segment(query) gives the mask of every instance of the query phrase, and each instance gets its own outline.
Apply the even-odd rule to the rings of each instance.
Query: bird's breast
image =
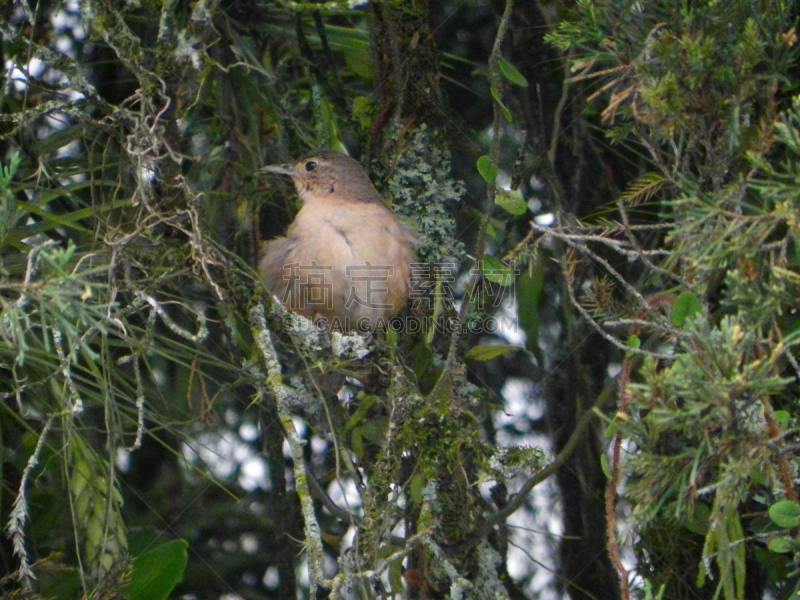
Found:
[[[283,285],[276,285],[283,294],[284,303],[295,311],[308,316],[322,315],[328,318],[348,319],[345,329],[367,328],[374,329],[378,320],[385,320],[399,312],[406,304],[409,293],[410,264],[416,259],[413,241],[404,226],[389,208],[379,203],[339,201],[327,198],[319,201],[310,200],[305,203],[289,229],[283,257],[269,258],[269,245],[262,265],[269,263],[283,269]]]

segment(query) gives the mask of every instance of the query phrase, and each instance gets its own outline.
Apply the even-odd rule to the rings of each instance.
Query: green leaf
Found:
[[[345,424],[342,430],[343,435],[363,424],[367,420],[367,416],[378,400],[377,396],[366,394],[360,391],[356,397],[357,407],[355,411]]]
[[[760,469],[762,469],[761,464],[757,468],[751,469],[750,474],[752,481],[758,485],[765,486],[769,486],[769,480],[766,473]]]
[[[15,151],[12,155],[8,166],[4,166],[0,162],[0,188],[8,187],[12,182],[18,168],[21,162],[21,155],[19,151]]]
[[[427,484],[427,480],[423,475],[418,473],[412,477],[409,488],[410,497],[415,504],[421,504],[423,500],[422,492],[423,492]]]
[[[513,84],[522,87],[528,87],[528,83],[524,76],[521,74],[517,68],[507,61],[501,58],[498,63],[499,68],[502,74]]]
[[[401,595],[403,592],[403,559],[390,561],[389,565],[388,578],[391,591],[393,595]]]
[[[334,107],[325,94],[322,86],[314,85],[312,88],[312,101],[315,106],[315,111],[316,123],[318,130],[323,136],[325,143],[325,147],[341,153],[347,154],[347,150],[342,141],[342,137]]]
[[[385,443],[387,431],[387,421],[385,417],[375,416],[365,422],[361,428],[363,439],[373,443],[374,444],[380,444]]]
[[[486,235],[492,239],[497,239],[497,230],[496,230],[494,225],[490,219],[486,224],[486,228],[485,231]]]
[[[476,346],[470,349],[466,354],[466,358],[482,362],[487,362],[494,359],[509,353],[522,349],[522,347],[505,345],[493,345],[489,346]]]
[[[353,99],[352,114],[353,118],[358,122],[360,128],[365,131],[369,130],[372,125],[373,120],[374,106],[372,99],[366,96],[359,96]]]
[[[780,554],[791,552],[795,547],[795,541],[790,537],[776,537],[770,539],[767,547],[772,552]]]
[[[373,76],[372,59],[372,54],[368,42],[362,39],[341,37],[336,45],[343,53],[346,66],[354,72],[357,76],[366,81],[371,80]]]
[[[641,345],[641,343],[640,338],[636,335],[632,335],[627,339],[627,344],[630,348],[635,349],[639,349]]]
[[[702,311],[702,305],[694,292],[682,292],[675,301],[673,306],[671,319],[672,325],[679,328],[684,326],[687,320]]]
[[[513,117],[509,109],[505,105],[502,101],[500,94],[496,89],[492,88],[491,87],[490,92],[492,97],[501,109],[503,113],[504,119],[509,123],[513,123]]]
[[[357,427],[352,430],[351,440],[350,441],[352,450],[356,457],[360,459],[364,456],[364,444],[363,427]]]
[[[788,529],[792,529],[800,525],[800,505],[793,501],[787,500],[783,500],[771,505],[768,511],[770,518],[774,523],[780,527]]]
[[[477,161],[477,168],[480,175],[489,186],[494,186],[495,184],[498,171],[497,167],[492,162],[488,156],[482,155]]]
[[[538,344],[540,319],[540,308],[541,300],[544,294],[544,270],[537,261],[531,265],[518,278],[516,289],[519,324],[525,334],[525,347],[536,356],[537,361],[541,364],[543,360]]]
[[[527,204],[518,191],[514,190],[496,190],[495,203],[502,207],[508,212],[514,215],[523,215],[527,212],[528,208]]]
[[[134,558],[131,579],[124,589],[125,594],[132,600],[166,600],[174,588],[181,580],[188,561],[188,543],[184,540],[175,540],[152,549]]]
[[[607,479],[611,479],[612,472],[611,471],[611,466],[608,457],[606,453],[602,453],[600,456],[600,462],[602,471]]]
[[[128,542],[128,549],[130,556],[138,556],[160,545],[163,541],[163,532],[151,525],[146,525],[148,526],[132,528]]]
[[[784,410],[776,410],[774,413],[775,420],[780,429],[784,430],[788,429],[790,422],[791,416],[789,412]]]
[[[514,282],[514,272],[500,261],[496,258],[490,255],[486,255],[483,260],[482,269],[482,273],[487,280],[505,287],[511,286]]]
[[[695,506],[693,514],[687,516],[682,524],[690,531],[699,535],[707,536],[708,531],[708,527],[711,513],[710,506],[699,501]]]
[[[433,365],[434,353],[430,346],[424,343],[421,343],[416,345],[412,351],[412,363],[411,368],[418,380],[422,379],[428,370]]]

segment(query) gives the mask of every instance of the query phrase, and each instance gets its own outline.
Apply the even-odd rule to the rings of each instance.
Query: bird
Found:
[[[374,331],[384,326],[406,306],[412,288],[411,275],[420,242],[414,228],[396,215],[375,188],[359,162],[343,153],[322,150],[290,163],[263,167],[261,171],[268,174],[288,175],[292,180],[302,205],[285,235],[268,242],[259,263],[259,270],[264,286],[290,310],[310,319],[323,318],[330,326],[346,331]]]

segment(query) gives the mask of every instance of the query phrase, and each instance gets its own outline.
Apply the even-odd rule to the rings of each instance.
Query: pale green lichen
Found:
[[[478,600],[505,600],[509,598],[508,593],[498,575],[498,568],[504,561],[500,554],[488,543],[484,541],[477,548],[477,565],[475,574],[472,578],[473,587],[469,597]]]
[[[496,450],[489,459],[487,467],[492,476],[499,481],[509,480],[521,474],[527,475],[542,468],[546,459],[545,453],[539,448],[519,446],[508,446]]]
[[[332,352],[335,357],[345,359],[355,359],[360,360],[369,355],[371,351],[368,345],[368,339],[362,335],[358,334],[351,334],[347,335],[337,331],[332,331],[330,340]]]
[[[175,58],[180,62],[186,59],[189,59],[194,69],[199,70],[203,67],[203,62],[201,56],[196,47],[199,41],[195,36],[188,34],[186,30],[182,30],[178,33],[177,42],[174,52]]]
[[[309,488],[303,458],[303,447],[306,441],[301,438],[295,428],[289,405],[295,391],[283,382],[278,354],[267,326],[263,305],[257,304],[250,312],[250,321],[253,335],[262,354],[267,373],[265,384],[259,391],[261,395],[271,392],[276,399],[279,415],[291,450],[296,491],[300,499],[303,514],[306,539],[306,547],[309,564],[310,592],[311,597],[316,596],[318,586],[329,587],[330,583],[325,580],[323,567],[324,557],[321,534]]]
[[[278,318],[283,326],[283,330],[292,337],[293,340],[297,345],[300,351],[308,356],[321,352],[328,345],[324,337],[324,332],[319,328],[310,320],[289,310],[281,303],[279,298],[275,296],[272,301],[271,308],[272,314]]]
[[[397,213],[417,223],[421,241],[419,256],[422,262],[460,264],[466,254],[463,245],[458,241],[455,220],[449,213],[453,204],[460,202],[465,192],[463,184],[453,178],[450,172],[449,152],[444,149],[444,144],[434,142],[430,139],[434,134],[423,124],[406,138],[403,150],[397,159],[396,165],[388,182],[388,189],[394,199]]]

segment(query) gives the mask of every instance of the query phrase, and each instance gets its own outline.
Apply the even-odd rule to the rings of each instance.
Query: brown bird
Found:
[[[399,313],[409,298],[411,265],[416,259],[418,240],[412,228],[401,221],[383,200],[357,161],[343,154],[330,151],[321,151],[292,163],[263,167],[263,172],[290,175],[303,205],[288,229],[287,234],[268,243],[259,266],[265,286],[293,311],[310,318],[321,316],[340,329],[366,331],[384,327],[387,319]]]

